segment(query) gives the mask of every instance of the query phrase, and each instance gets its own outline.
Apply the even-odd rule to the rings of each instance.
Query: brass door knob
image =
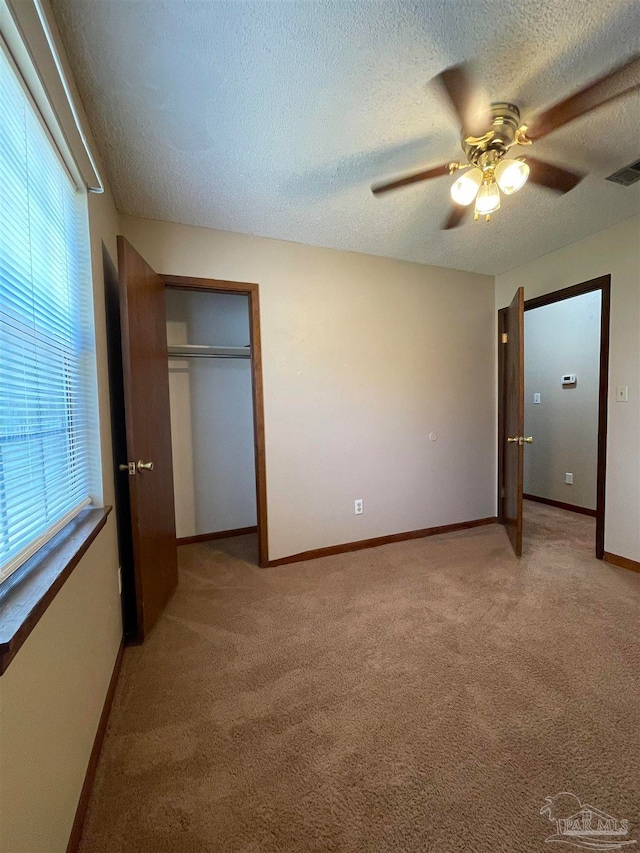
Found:
[[[137,463],[137,468],[140,473],[144,470],[152,471],[154,468],[154,462],[144,462],[140,460]]]
[[[529,444],[533,443],[533,437],[523,437],[523,440],[522,438],[523,443],[527,443]]]
[[[518,443],[519,441],[519,437],[517,436],[512,438],[508,436],[507,441],[509,443]]]

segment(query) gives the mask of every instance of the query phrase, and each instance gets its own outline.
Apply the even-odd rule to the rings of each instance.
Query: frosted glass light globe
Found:
[[[476,200],[475,211],[478,215],[486,215],[492,213],[500,208],[500,194],[498,185],[493,181],[487,184],[482,184],[477,194]]]
[[[516,192],[524,185],[528,178],[530,169],[528,165],[522,161],[509,159],[503,159],[495,166],[495,177],[499,187],[507,196]]]
[[[460,205],[466,206],[472,203],[476,196],[483,176],[482,170],[478,168],[473,168],[458,178],[451,187],[451,196],[454,202]]]

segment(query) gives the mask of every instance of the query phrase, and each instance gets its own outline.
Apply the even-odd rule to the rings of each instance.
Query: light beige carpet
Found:
[[[146,645],[127,650],[84,832],[82,853],[169,853],[311,851],[531,853],[555,848],[544,841],[557,829],[540,810],[546,798],[568,790],[590,805],[635,824],[629,838],[640,838],[640,672],[639,627],[640,575],[599,562],[593,556],[593,519],[528,503],[526,555],[519,561],[512,556],[503,528],[493,526],[266,570],[251,565],[252,537],[180,548],[180,588]]]

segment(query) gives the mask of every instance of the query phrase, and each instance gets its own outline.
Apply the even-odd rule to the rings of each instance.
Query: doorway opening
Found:
[[[515,360],[506,353],[508,311],[513,325],[514,302],[509,309],[500,309],[498,317],[500,339],[499,376],[499,518],[509,527],[516,517],[525,539],[538,541],[543,536],[584,545],[595,541],[595,554],[601,560],[604,554],[610,283],[610,275],[527,300],[520,299],[520,358]],[[507,419],[514,405],[506,395],[510,385],[512,397],[518,397],[522,427],[517,458],[509,444],[515,440],[508,435]],[[516,507],[505,505],[505,493],[515,498]],[[507,377],[507,361],[513,375]],[[515,486],[507,481],[509,477],[516,480]]]
[[[123,236],[118,236],[118,287],[112,270],[106,281],[112,408],[121,417],[114,429],[114,438],[121,436],[114,461],[117,513],[128,537],[128,555],[121,557],[126,640],[141,643],[149,635],[178,584],[178,553],[176,531],[176,507],[183,527],[177,535],[212,538],[238,531],[227,527],[229,515],[220,514],[225,499],[212,506],[211,494],[238,478],[251,483],[243,488],[251,525],[243,518],[242,525],[256,529],[258,565],[268,566],[266,476],[258,284],[159,275]],[[172,408],[167,336],[172,346],[193,344],[189,354],[182,353],[183,373],[189,376],[189,366],[198,347],[200,356],[243,354],[244,384],[238,384],[236,398],[224,395],[215,411],[215,399],[208,394],[207,377],[199,385],[196,409],[191,406],[189,382],[177,382]],[[242,471],[221,467],[212,478],[209,445],[215,434],[212,423],[223,414],[233,426],[234,413],[244,421],[238,431],[244,439],[237,442],[227,429],[227,442],[235,442],[225,452],[238,455],[238,446],[245,449]],[[209,297],[227,294],[239,299],[236,317],[215,323],[213,300],[210,308],[170,306],[177,314],[174,328],[167,324],[167,298],[168,290]],[[189,431],[195,410],[199,424],[198,446],[208,451],[190,459],[183,451],[188,438],[193,444],[193,435]],[[244,324],[238,338],[221,340],[215,336],[240,323]],[[213,327],[196,323],[198,310],[210,317]],[[194,482],[202,470],[210,473],[208,485]],[[196,485],[202,510],[198,516],[194,505]],[[185,478],[191,477],[191,516]],[[175,443],[180,454],[177,467],[173,460]],[[191,331],[204,334],[201,340],[190,338]],[[180,484],[175,501],[174,473]],[[190,519],[191,529],[184,529],[184,518]],[[225,343],[227,352],[213,352]],[[194,319],[191,326],[187,321],[190,312]],[[191,371],[201,377],[206,370]],[[172,436],[171,421],[177,434]]]
[[[242,551],[261,566],[267,562],[266,502],[258,298],[257,285],[162,275],[165,283],[168,361],[176,521],[176,538],[178,546],[211,540],[226,541],[237,537]]]

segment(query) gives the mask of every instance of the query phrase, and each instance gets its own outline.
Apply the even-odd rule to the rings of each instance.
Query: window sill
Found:
[[[111,506],[100,508],[87,508],[82,511],[0,586],[0,676],[4,672],[100,531],[105,525]]]

